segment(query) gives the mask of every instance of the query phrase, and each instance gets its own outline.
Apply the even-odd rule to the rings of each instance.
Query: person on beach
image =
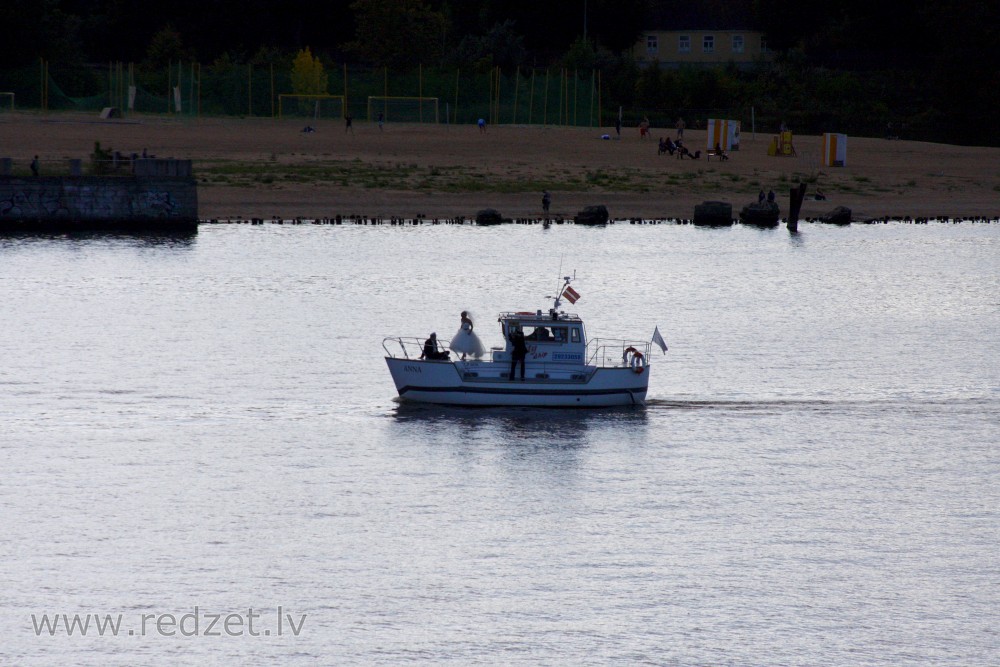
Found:
[[[547,215],[549,212],[551,201],[551,194],[546,190],[543,191],[542,202],[543,212]]]
[[[350,113],[345,114],[345,133],[348,132],[353,133],[353,128],[352,123],[353,119]]]
[[[456,354],[461,353],[461,359],[465,360],[467,355],[477,358],[481,357],[486,351],[485,347],[474,331],[474,325],[469,315],[468,311],[462,311],[460,328],[451,341],[450,347]]]
[[[486,133],[486,122],[484,118],[479,118],[477,123],[480,133]]]
[[[35,155],[34,158],[30,164],[30,169],[33,176],[39,176],[39,160],[38,155]]]
[[[678,140],[682,140],[684,135],[684,131],[686,127],[685,120],[681,117],[679,117],[676,123],[677,134]]]
[[[697,150],[692,153],[688,148],[682,145],[679,140],[677,143],[678,158],[681,159],[687,157],[691,159],[699,159],[701,152],[700,150]]]

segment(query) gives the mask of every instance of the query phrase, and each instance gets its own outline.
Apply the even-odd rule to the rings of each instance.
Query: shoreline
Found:
[[[787,219],[781,218],[778,225],[768,226],[742,222],[738,217],[728,224],[697,225],[689,218],[611,218],[605,223],[578,223],[571,217],[527,218],[504,219],[502,223],[480,224],[473,218],[464,217],[442,218],[425,217],[421,218],[390,217],[386,218],[369,218],[344,216],[314,218],[308,217],[277,217],[267,218],[249,217],[201,219],[197,225],[321,225],[344,226],[405,226],[438,225],[502,226],[509,225],[540,225],[544,227],[555,225],[574,225],[592,227],[611,225],[686,225],[710,227],[723,227],[739,225],[764,229],[787,226]],[[799,218],[799,224],[819,224],[844,227],[848,224],[911,224],[918,225],[941,224],[1000,224],[1000,216],[991,217],[977,216],[948,218],[938,217],[899,217],[885,216],[876,218],[854,219],[849,223],[829,223],[819,218]]]
[[[17,170],[38,154],[44,168],[87,157],[97,140],[106,149],[193,160],[198,186],[198,219],[324,219],[342,217],[429,219],[474,218],[478,210],[491,207],[510,219],[541,219],[541,190],[552,192],[552,215],[570,219],[587,205],[605,205],[616,220],[683,220],[693,217],[694,206],[708,200],[728,201],[736,212],[756,199],[758,190],[774,190],[784,218],[788,213],[788,190],[799,181],[807,182],[807,195],[799,219],[818,218],[838,206],[850,207],[854,219],[994,219],[1000,212],[1000,148],[960,146],[849,136],[846,167],[827,167],[820,165],[821,137],[795,136],[796,157],[767,156],[772,134],[743,132],[740,148],[727,161],[683,160],[657,153],[657,138],[676,135],[672,129],[652,128],[652,139],[640,139],[630,128],[618,141],[600,138],[614,129],[528,126],[491,126],[484,135],[473,126],[386,124],[384,131],[361,119],[348,134],[340,121],[310,121],[316,132],[302,133],[304,121],[263,118],[182,118],[136,115],[115,122],[88,113],[0,113],[0,137]],[[706,132],[687,129],[686,145],[704,151]],[[826,200],[808,199],[819,190]]]

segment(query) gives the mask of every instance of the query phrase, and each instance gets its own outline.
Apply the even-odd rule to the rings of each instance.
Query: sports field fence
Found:
[[[327,68],[327,94],[314,96],[295,94],[290,69],[276,65],[238,64],[224,61],[208,66],[195,62],[178,62],[156,68],[133,63],[114,62],[98,66],[61,65],[41,59],[37,66],[0,71],[0,113],[16,108],[21,111],[87,111],[97,113],[110,107],[122,115],[153,114],[181,117],[221,116],[299,119],[318,122],[340,120],[348,113],[357,121],[376,122],[381,113],[384,122],[475,124],[480,118],[490,125],[519,125],[612,128],[621,112],[623,128],[635,127],[644,115],[657,127],[671,127],[680,114],[692,120],[700,114],[713,113],[718,117],[743,118],[739,110],[622,108],[621,100],[605,99],[608,88],[600,70],[578,70],[556,67],[471,70],[419,67],[403,72],[386,68],[345,64]]]

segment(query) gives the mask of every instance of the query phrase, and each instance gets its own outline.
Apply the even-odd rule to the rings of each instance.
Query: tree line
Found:
[[[345,62],[402,70],[420,65],[488,71],[493,68],[544,67],[596,68],[602,72],[608,107],[621,105],[636,111],[754,107],[799,120],[805,131],[829,124],[848,129],[892,124],[906,136],[943,141],[1000,145],[1000,135],[990,114],[1000,100],[1000,3],[971,0],[832,0],[822,3],[781,0],[550,0],[335,0],[321,4],[299,0],[175,0],[170,3],[148,3],[135,0],[36,0],[30,3],[0,3],[0,23],[6,27],[5,69],[29,66],[41,59],[66,65],[127,61],[154,67],[177,61],[270,64],[287,68],[305,47],[330,66]],[[644,30],[719,26],[727,23],[762,31],[777,59],[747,71],[724,65],[711,70],[639,69],[629,54]]]

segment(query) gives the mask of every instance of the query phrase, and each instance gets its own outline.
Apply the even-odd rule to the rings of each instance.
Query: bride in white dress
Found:
[[[475,358],[481,357],[486,351],[484,345],[474,332],[474,325],[467,311],[461,312],[461,326],[459,330],[455,335],[450,343],[450,347],[453,352],[462,355],[462,359],[469,355]]]

